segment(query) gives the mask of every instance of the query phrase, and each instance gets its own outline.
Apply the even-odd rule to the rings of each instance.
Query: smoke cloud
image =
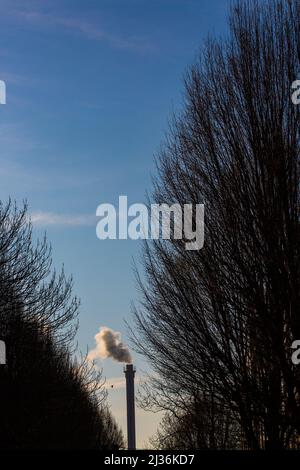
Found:
[[[125,344],[121,342],[121,336],[119,332],[116,332],[111,329],[107,327],[101,327],[99,331],[95,336],[96,347],[89,353],[88,358],[91,362],[92,361],[99,358],[111,358],[119,362],[128,363],[132,363],[132,358],[128,348]]]

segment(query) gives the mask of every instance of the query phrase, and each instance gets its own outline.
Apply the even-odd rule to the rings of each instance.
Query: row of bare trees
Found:
[[[136,328],[133,334],[137,348],[151,363],[154,374],[142,400],[144,408],[164,410],[167,414],[157,439],[162,447],[278,449],[294,447],[299,443],[300,425],[300,368],[291,362],[291,347],[293,340],[300,338],[300,227],[299,223],[300,179],[299,107],[291,102],[291,83],[300,76],[300,2],[296,0],[270,0],[263,2],[244,0],[232,6],[229,37],[221,41],[209,40],[196,63],[190,68],[185,81],[185,99],[182,111],[175,116],[157,160],[157,171],[152,200],[158,203],[205,204],[205,245],[201,251],[186,251],[184,240],[156,240],[145,246],[144,255],[145,278],[139,280],[142,296],[141,305],[135,309]]]
[[[46,240],[35,242],[25,206],[20,210],[11,201],[7,204],[0,204],[0,340],[5,341],[7,350],[6,365],[0,365],[0,449],[117,449],[123,446],[122,435],[106,405],[106,396],[100,376],[86,359],[74,359],[74,336],[76,332],[79,302],[72,294],[72,279],[66,278],[64,272],[56,273],[51,266],[51,250]]]

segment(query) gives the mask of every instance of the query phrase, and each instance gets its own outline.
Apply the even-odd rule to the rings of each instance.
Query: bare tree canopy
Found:
[[[34,243],[31,223],[28,220],[26,204],[20,211],[10,200],[7,204],[0,203],[0,278],[1,282],[0,293],[0,317],[12,316],[16,312],[22,311],[22,317],[29,321],[33,319],[42,328],[51,329],[56,341],[65,346],[70,345],[75,335],[77,328],[77,317],[79,302],[77,298],[72,296],[72,278],[67,279],[63,270],[59,273],[52,269],[51,248],[46,239]]]
[[[300,1],[271,0],[267,2],[241,1],[233,6],[230,18],[230,33],[228,39],[221,41],[210,40],[196,63],[190,68],[185,81],[185,100],[182,112],[175,116],[157,161],[158,174],[154,183],[153,200],[158,203],[205,203],[205,245],[201,251],[186,251],[183,240],[157,240],[145,247],[143,261],[147,279],[140,282],[143,300],[134,313],[138,332],[134,334],[137,348],[151,362],[155,375],[144,399],[144,406],[177,412],[186,409],[192,397],[213,397],[217,404],[225,407],[241,428],[243,446],[253,449],[292,447],[300,431],[300,370],[291,361],[292,340],[300,338],[300,312],[299,149],[299,107],[291,102],[291,83],[300,76]]]
[[[0,339],[6,343],[6,365],[0,366],[0,449],[118,449],[123,446],[123,436],[106,405],[106,396],[101,375],[85,357],[79,360],[72,357],[74,350],[73,340],[76,332],[79,301],[72,295],[72,279],[67,279],[63,271],[57,275],[51,268],[51,250],[45,238],[42,242],[34,242],[31,225],[28,219],[25,205],[20,211],[10,201],[7,205],[0,204]]]

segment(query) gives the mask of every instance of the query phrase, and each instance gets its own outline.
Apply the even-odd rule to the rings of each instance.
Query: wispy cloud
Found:
[[[71,227],[90,226],[94,225],[96,220],[95,216],[87,214],[72,215],[64,214],[60,214],[49,212],[37,211],[39,212],[33,212],[30,216],[31,222],[35,225],[44,227],[49,226],[60,226]]]
[[[4,122],[0,124],[1,155],[0,160],[0,165],[3,160],[3,155],[9,151],[11,155],[12,154],[18,154],[21,152],[31,151],[34,149],[41,148],[40,142],[31,135],[31,134],[21,122],[15,122]]]
[[[1,69],[1,79],[2,79],[7,83],[17,85],[35,86],[40,83],[40,82],[39,78],[35,77],[31,77],[23,75],[21,75],[17,73],[6,70]],[[1,54],[1,49],[0,51],[0,56]]]
[[[59,27],[64,30],[82,35],[86,39],[106,42],[109,45],[114,48],[144,52],[153,48],[149,43],[145,37],[137,36],[122,37],[113,33],[109,32],[90,20],[81,18],[64,16],[57,16],[52,14],[39,12],[40,11],[23,11],[15,10],[10,13],[25,22],[45,27]]]

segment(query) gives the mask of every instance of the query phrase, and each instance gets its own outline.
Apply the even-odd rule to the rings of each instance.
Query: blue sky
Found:
[[[140,247],[137,241],[101,241],[96,238],[94,215],[98,204],[106,202],[117,204],[119,195],[126,194],[130,203],[145,201],[145,192],[151,188],[151,174],[154,170],[153,157],[167,128],[168,117],[172,111],[180,108],[183,89],[182,79],[187,66],[192,62],[208,33],[220,35],[226,32],[226,18],[230,2],[226,0],[79,0],[26,1],[0,0],[0,79],[5,80],[7,88],[7,105],[0,105],[0,199],[5,200],[10,196],[20,202],[27,198],[31,213],[38,215],[40,223],[36,225],[36,233],[46,229],[53,251],[54,265],[59,266],[64,262],[67,273],[74,274],[74,291],[81,299],[79,346],[83,351],[94,346],[93,338],[100,326],[104,325],[121,332],[124,339],[128,339],[124,320],[130,321],[130,303],[137,299],[132,269],[132,259],[137,257]],[[122,384],[122,366],[106,359],[102,364],[105,375],[117,384],[108,394],[112,410],[123,428],[125,423],[125,399]],[[139,446],[155,431],[159,417],[138,411],[137,426]],[[148,367],[140,358],[134,356],[139,374]]]

